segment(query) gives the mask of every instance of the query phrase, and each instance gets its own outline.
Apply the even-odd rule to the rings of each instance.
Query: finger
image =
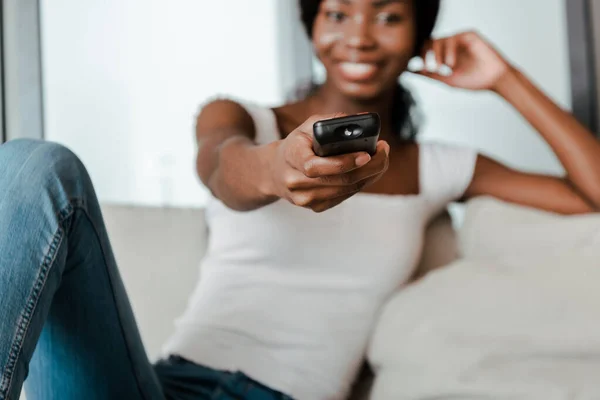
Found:
[[[311,205],[311,209],[316,212],[322,212],[332,208],[340,204],[361,191],[365,188],[371,185],[380,179],[383,174],[378,174],[378,175],[368,178],[360,182],[361,187],[359,191],[353,193],[351,192],[337,197],[322,201],[317,201]]]
[[[457,58],[457,41],[456,37],[451,37],[447,39],[446,44],[445,55],[444,60],[444,64],[453,69],[455,67]]]
[[[375,176],[384,172],[387,170],[389,163],[389,157],[390,147],[387,142],[382,140],[378,142],[376,152],[372,159],[368,164],[361,168],[351,172],[350,174],[355,176],[357,181],[361,181],[368,178]]]
[[[333,199],[315,204],[312,208],[313,211],[319,213],[326,211],[340,204],[351,197],[355,195],[354,194],[350,194],[348,195],[342,196],[335,199]]]
[[[369,154],[364,152],[359,152],[327,157],[319,157],[314,153],[313,146],[313,139],[308,135],[298,130],[289,135],[287,139],[292,143],[286,147],[284,156],[289,166],[305,174],[305,176],[313,178],[324,175],[330,175],[344,173],[351,171],[369,162],[371,158]],[[318,118],[313,119],[318,121]]]
[[[383,172],[368,178],[368,179],[362,182],[363,184],[363,188],[360,190],[362,190],[368,187],[379,180],[384,174]]]
[[[384,172],[387,168],[389,163],[389,145],[384,141],[380,141],[377,146],[377,151],[369,163],[362,167],[348,173],[331,176],[325,176],[318,178],[322,186],[340,186],[353,185]]]
[[[365,181],[361,182],[362,188],[358,191],[353,193],[349,193],[333,198],[319,202],[314,203],[311,207],[315,212],[322,212],[332,208],[340,204],[358,193],[365,188],[369,186],[375,182],[380,179],[381,175],[380,175],[363,180]]]
[[[433,50],[433,41],[431,40],[429,40],[425,42],[422,49],[421,48],[421,53],[420,55],[423,60],[424,64],[424,68],[425,68],[427,60],[427,54],[431,51]]]
[[[480,38],[479,34],[475,31],[465,31],[467,32],[462,32],[459,36],[464,43],[468,45],[476,41]]]
[[[352,186],[358,184],[366,179],[382,173],[387,167],[388,162],[389,146],[386,141],[380,141],[377,146],[377,150],[370,162],[366,165],[362,167],[346,173],[320,176],[315,178],[306,177],[301,171],[293,170],[286,174],[284,181],[287,187],[291,190],[303,191],[320,187],[337,187]]]
[[[350,196],[359,192],[368,182],[364,181],[349,186],[327,187],[315,188],[308,190],[298,191],[292,192],[291,199],[294,204],[303,207],[311,208],[318,204],[332,200],[344,196]]]
[[[446,84],[450,84],[449,76],[445,76],[440,74],[436,72],[422,71],[417,71],[412,73],[419,75],[438,81]]]
[[[444,61],[444,40],[435,40],[433,43],[433,49],[435,57],[436,65],[436,70],[437,70],[443,65]]]
[[[389,158],[390,146],[388,142],[384,140],[379,140],[376,145],[376,152],[374,156],[374,158],[382,157],[385,158]]]
[[[316,156],[311,148],[298,148],[293,156],[288,160],[291,166],[302,173],[309,178],[314,178],[344,174],[352,171],[365,165],[371,160],[371,156],[367,152],[352,153],[326,157],[322,157]]]

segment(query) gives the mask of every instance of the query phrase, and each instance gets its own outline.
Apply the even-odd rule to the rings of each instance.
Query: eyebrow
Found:
[[[376,8],[380,8],[390,4],[395,3],[404,4],[408,2],[407,0],[373,0],[372,5]]]

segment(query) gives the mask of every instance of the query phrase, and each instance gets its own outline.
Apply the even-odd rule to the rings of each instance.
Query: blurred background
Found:
[[[64,143],[80,156],[89,169],[102,202],[151,206],[202,207],[208,195],[194,174],[195,148],[193,126],[196,113],[205,101],[216,96],[228,96],[275,106],[290,98],[296,87],[324,77],[318,62],[311,59],[311,49],[298,20],[296,0],[224,0],[214,1],[180,0],[168,1],[158,0],[8,0],[3,2],[4,64],[4,137],[33,136]],[[444,0],[436,36],[476,28],[563,106],[572,109],[574,97],[572,79],[579,79],[583,88],[594,83],[591,69],[593,50],[585,35],[595,28],[582,19],[592,11],[593,5],[585,0],[506,0],[502,1]],[[558,173],[562,170],[549,149],[523,119],[493,94],[462,92],[408,74],[403,78],[418,98],[425,121],[420,139],[469,144],[515,167],[542,172]],[[591,124],[592,95],[580,92],[579,116]]]
[[[0,142],[25,136],[64,143],[78,154],[89,170],[106,213],[108,229],[150,358],[158,357],[161,344],[171,331],[173,319],[181,312],[196,281],[206,239],[202,210],[209,195],[195,175],[194,120],[202,104],[215,97],[225,96],[270,106],[278,105],[293,97],[296,89],[325,76],[300,25],[296,0],[5,0],[0,3],[1,19]],[[600,3],[593,0],[443,0],[436,37],[475,28],[560,104],[571,111],[595,132],[598,125],[597,92],[600,40]],[[514,111],[495,95],[456,90],[408,73],[401,78],[417,97],[424,120],[419,140],[466,144],[522,170],[559,174],[563,168],[535,131]],[[460,225],[461,209],[454,209],[455,224]]]

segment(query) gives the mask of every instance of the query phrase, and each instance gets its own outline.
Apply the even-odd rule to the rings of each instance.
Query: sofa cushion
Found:
[[[596,378],[600,367],[600,324],[597,317],[600,294],[598,287],[600,280],[600,220],[598,215],[564,217],[490,199],[479,199],[469,203],[461,237],[464,258],[430,274],[420,281],[397,293],[386,305],[375,328],[369,350],[369,359],[377,374],[371,399],[406,398],[533,398],[571,399],[574,392],[580,398],[600,398],[600,381]]]
[[[564,257],[551,264],[546,262],[532,263],[521,269],[492,262],[461,260],[434,272],[395,296],[386,306],[377,325],[369,351],[369,359],[377,373],[370,399],[473,398],[514,399],[572,399],[575,392],[578,398],[600,398],[600,381],[596,378],[600,367],[600,324],[598,314],[600,272],[597,255]]]
[[[112,247],[146,348],[150,358],[155,359],[159,356],[161,347],[173,330],[174,319],[181,314],[197,281],[199,273],[198,267],[205,250],[207,239],[207,231],[202,210],[192,209],[160,208],[104,204],[102,208]]]
[[[513,258],[518,258],[528,255],[540,256],[587,248],[597,244],[600,240],[600,214],[565,216],[513,204],[488,197],[481,197],[468,202],[463,226],[459,234],[459,246],[462,257],[470,259],[482,258],[488,260],[495,260]]]

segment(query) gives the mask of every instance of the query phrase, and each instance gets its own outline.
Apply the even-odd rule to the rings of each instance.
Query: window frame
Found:
[[[39,0],[5,0],[0,3],[0,138],[1,142],[19,138],[29,138],[44,139],[44,118],[43,93],[41,23]]]

